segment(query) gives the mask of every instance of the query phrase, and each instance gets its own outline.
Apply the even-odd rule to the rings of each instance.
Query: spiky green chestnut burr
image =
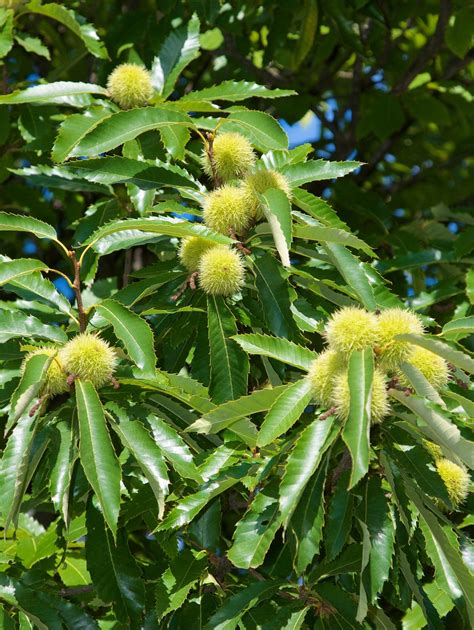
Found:
[[[442,450],[440,446],[435,443],[428,440],[423,440],[422,442],[424,447],[428,450],[433,459],[436,460],[441,459],[443,456]]]
[[[199,265],[199,285],[208,295],[216,295],[227,296],[232,295],[240,290],[244,283],[245,272],[242,258],[240,254],[226,246],[218,246],[209,250],[202,255]]]
[[[447,362],[440,356],[424,348],[415,346],[407,361],[407,362],[417,368],[425,377],[432,386],[437,389],[443,388],[447,385],[449,378],[449,371]],[[405,387],[410,387],[410,384],[402,372],[397,373],[400,384]]]
[[[443,482],[446,488],[449,498],[455,509],[459,507],[464,502],[468,495],[470,479],[468,474],[465,469],[446,458],[437,459],[436,465],[437,471]]]
[[[239,179],[245,176],[253,166],[255,162],[255,155],[251,143],[242,134],[234,132],[227,132],[223,133],[218,133],[212,141],[212,153],[213,165],[211,165],[209,154],[206,146],[202,154],[202,166],[207,175],[212,178],[215,174],[220,181],[225,182],[235,179]]]
[[[197,236],[193,236],[191,237],[187,237],[182,239],[178,252],[179,259],[185,268],[192,273],[198,270],[199,262],[203,254],[210,249],[216,246],[216,243]]]
[[[227,235],[231,232],[239,233],[248,228],[253,218],[244,190],[240,187],[226,184],[207,194],[203,206],[203,217],[206,225],[216,231]]]
[[[15,9],[17,8],[23,4],[25,4],[27,0],[0,0],[0,8],[11,9]]]
[[[282,190],[289,199],[291,199],[291,188],[289,183],[285,176],[278,172],[273,170],[258,170],[247,177],[244,184],[244,189],[246,193],[248,204],[256,219],[261,219],[264,215],[260,200],[257,194],[261,194],[272,188],[276,188]]]
[[[69,389],[67,382],[67,375],[58,356],[58,349],[50,347],[39,347],[27,355],[22,365],[21,371],[23,374],[27,361],[32,357],[39,354],[45,354],[48,356],[54,356],[54,357],[47,371],[45,382],[40,392],[40,396],[50,397],[67,392]]]
[[[375,346],[377,338],[377,319],[376,315],[358,307],[344,307],[334,313],[328,321],[324,333],[327,341],[331,348],[340,352],[348,354],[353,351],[358,351]]]
[[[144,67],[131,63],[125,63],[116,67],[108,77],[107,87],[111,99],[119,105],[122,109],[126,110],[137,107],[143,107],[149,102],[153,95],[153,88],[150,74]]]
[[[308,373],[308,379],[310,380],[313,396],[320,405],[325,406],[329,406],[331,402],[331,395],[334,384],[335,376],[345,367],[346,363],[344,356],[336,351],[330,349],[326,349],[314,360]]]
[[[389,405],[386,387],[386,379],[384,374],[381,370],[376,368],[374,371],[373,376],[371,402],[371,419],[372,423],[380,422],[389,412]],[[343,421],[348,419],[350,408],[350,394],[347,369],[335,376],[333,391],[331,395],[331,403],[336,409],[337,414]]]
[[[388,369],[396,368],[400,362],[409,360],[414,351],[415,346],[406,341],[396,339],[396,335],[407,334],[415,334],[419,335],[423,334],[423,325],[421,320],[415,313],[399,308],[390,308],[381,312],[378,317],[377,332],[377,352],[383,365]]]
[[[72,338],[59,352],[59,359],[66,373],[82,380],[89,380],[97,389],[111,381],[117,362],[117,357],[113,348],[105,341],[93,334],[89,333],[82,333]]]

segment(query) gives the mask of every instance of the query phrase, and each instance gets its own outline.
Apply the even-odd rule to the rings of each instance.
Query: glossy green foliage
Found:
[[[474,366],[474,220],[472,216],[472,17],[465,3],[300,0],[296,3],[195,1],[66,3],[34,1],[0,6],[0,59],[3,75],[0,111],[0,627],[8,629],[179,628],[234,629],[473,628],[474,615],[469,477],[473,468]],[[356,306],[370,311],[373,322],[385,308],[410,309],[420,316],[426,332],[402,334],[393,341],[434,358],[450,376],[441,386],[407,357],[395,368],[383,368],[383,351],[376,341],[338,357],[322,401],[317,359],[325,349],[327,321],[341,308]],[[251,144],[250,157],[227,185],[243,187],[250,217],[243,228],[219,233],[204,223],[206,195],[223,184],[213,162],[214,136],[228,133],[241,135]],[[119,63],[139,64],[148,69],[154,93],[146,106],[122,111],[109,97],[106,78]],[[67,342],[83,332],[90,334],[73,370],[68,362]],[[200,256],[192,274],[182,263],[184,248],[194,244]],[[301,120],[299,129],[314,132],[302,145],[290,126]],[[235,265],[205,269],[206,260],[230,258]],[[384,402],[374,419],[372,400]]]

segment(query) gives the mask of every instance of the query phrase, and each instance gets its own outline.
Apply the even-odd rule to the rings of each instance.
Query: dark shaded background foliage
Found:
[[[451,264],[471,252],[474,232],[472,228],[473,160],[472,51],[470,47],[474,20],[469,3],[461,1],[385,2],[346,1],[254,2],[209,2],[67,3],[96,25],[112,59],[100,61],[87,53],[73,34],[33,15],[23,19],[23,29],[42,35],[54,49],[51,61],[27,53],[17,45],[3,66],[3,92],[9,91],[11,83],[29,86],[39,77],[49,80],[104,81],[116,62],[139,57],[149,66],[168,31],[197,12],[202,23],[204,49],[199,57],[186,69],[176,91],[178,95],[231,79],[252,79],[267,86],[295,89],[299,96],[273,101],[269,111],[292,126],[310,110],[316,115],[314,148],[316,156],[339,160],[351,158],[368,163],[355,178],[341,180],[329,189],[317,182],[309,189],[317,194],[326,193],[341,215],[382,257],[379,268],[387,274],[399,294],[416,294],[416,299],[433,303],[436,315],[452,314],[457,296],[463,292],[466,266]],[[24,146],[15,127],[16,111],[9,122],[7,107],[2,109],[2,207],[34,209],[35,215],[57,223],[58,211],[64,214],[64,226],[80,216],[92,197],[56,191],[54,197],[41,196],[5,169],[14,164],[21,144],[22,159],[37,160],[34,138]],[[53,143],[54,131],[47,107],[40,118],[36,112],[22,117],[23,136],[27,139],[29,126],[41,125],[41,139]],[[252,107],[269,107],[256,99]]]

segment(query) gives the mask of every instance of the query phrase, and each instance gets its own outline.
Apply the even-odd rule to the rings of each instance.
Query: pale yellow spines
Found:
[[[148,104],[154,93],[150,74],[144,67],[131,63],[125,63],[116,67],[108,77],[107,87],[111,99],[119,105],[122,109],[126,110],[137,107],[142,107]]]

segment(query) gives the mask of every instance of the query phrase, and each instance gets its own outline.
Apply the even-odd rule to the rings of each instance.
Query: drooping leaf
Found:
[[[243,569],[256,568],[262,564],[277,531],[281,524],[281,517],[279,513],[278,487],[275,483],[273,486],[268,486],[256,495],[246,513],[238,523],[234,534],[233,543],[227,553],[229,560],[236,566]]]
[[[113,421],[111,426],[119,437],[123,445],[130,451],[145,475],[156,497],[158,505],[158,519],[162,518],[164,510],[164,502],[169,490],[169,481],[166,465],[161,452],[149,433],[138,419],[128,417],[126,411],[114,403],[107,403],[106,410],[112,414]]]
[[[342,245],[327,242],[324,246],[334,264],[346,282],[348,286],[354,290],[364,306],[369,310],[376,310],[376,304],[373,290],[364,271],[363,264],[356,258]]]
[[[163,455],[171,464],[179,474],[185,478],[197,481],[201,481],[201,477],[196,468],[190,448],[176,430],[162,419],[154,415],[150,415],[146,417],[151,429],[154,440]]]
[[[221,244],[228,244],[232,242],[230,238],[226,236],[213,231],[203,225],[198,225],[180,219],[164,217],[152,217],[141,219],[132,219],[113,221],[103,226],[97,230],[85,241],[84,245],[92,245],[95,251],[100,254],[109,253],[118,249],[117,244],[117,238],[120,232],[127,232],[123,236],[125,240],[130,237],[132,233],[138,231],[150,234],[172,236],[176,237],[199,236],[208,240]],[[112,241],[108,240],[108,237],[113,237]]]
[[[342,433],[342,437],[350,452],[352,461],[352,470],[349,488],[355,486],[368,471],[369,461],[370,436],[372,381],[374,366],[372,348],[361,351],[354,351],[350,357],[348,367],[348,379],[350,402],[349,415],[345,423]]]
[[[235,319],[222,297],[209,295],[207,300],[208,310],[208,328],[211,368],[211,376],[210,391],[213,402],[218,404],[229,400],[233,400],[245,394],[247,390],[247,381],[249,369],[248,357],[232,338],[236,334],[237,330]]]
[[[165,40],[161,48],[158,56],[154,59],[151,71],[154,88],[166,99],[172,92],[179,76],[189,63],[199,55],[199,37],[200,23],[197,16],[194,14],[187,24],[180,27],[172,31]]]
[[[273,442],[277,438],[288,431],[299,418],[311,400],[312,396],[312,387],[309,379],[302,379],[288,386],[275,401],[266,415],[260,428],[257,439],[257,444],[260,448]]]
[[[129,550],[125,532],[120,529],[116,541],[105,525],[103,517],[93,505],[89,504],[87,511],[87,529],[88,533],[86,545],[87,568],[91,575],[97,593],[103,601],[112,603],[117,619],[130,627],[135,627],[140,621],[143,609],[145,596],[143,580],[138,566]]]
[[[36,429],[36,415],[25,414],[18,422],[8,440],[0,462],[0,512],[5,523],[4,527],[6,531],[10,522],[16,522],[18,512],[26,487],[29,460]]]
[[[382,487],[380,477],[371,477],[368,482],[365,489],[365,512],[364,517],[370,537],[370,548],[369,571],[370,575],[369,602],[374,603],[384,584],[389,578],[389,574],[392,563],[392,556],[394,549],[394,524],[385,490]]]
[[[107,91],[103,87],[93,84],[68,81],[61,81],[53,83],[36,85],[22,90],[18,90],[9,94],[4,95],[0,95],[0,104],[48,103],[71,105],[79,104],[84,105],[89,104],[89,99],[83,99],[85,95],[95,94],[106,95]]]
[[[120,504],[120,487],[121,471],[107,428],[103,409],[98,396],[91,382],[76,379],[75,384],[79,425],[80,442],[79,446],[81,461],[85,474],[97,497],[106,522],[114,537],[116,535]]]
[[[256,148],[262,151],[282,149],[288,149],[288,139],[286,134],[277,121],[271,116],[263,112],[253,111],[236,107],[230,109],[230,114],[223,122],[222,129],[226,131],[236,131],[247,137]]]
[[[294,230],[294,234],[296,238],[300,238],[304,240],[314,240],[322,242],[339,244],[358,249],[363,251],[371,257],[376,256],[375,252],[363,241],[350,233],[343,229],[329,227],[309,226],[296,226]]]
[[[276,399],[288,386],[277,387],[254,391],[250,394],[231,401],[227,401],[211,410],[188,427],[187,431],[201,433],[217,433],[222,430],[229,427],[234,423],[242,418],[252,414],[267,411],[272,405]]]
[[[234,335],[233,339],[248,353],[266,356],[293,366],[305,371],[309,370],[313,361],[317,358],[317,354],[307,348],[298,345],[284,338],[272,337],[265,335],[255,333]]]
[[[26,361],[21,379],[11,398],[10,405],[10,412],[5,430],[7,433],[19,417],[30,411],[33,401],[36,405],[36,400],[44,383],[50,365],[54,358],[45,354],[35,354]]]
[[[4,212],[0,212],[0,231],[30,232],[39,238],[47,238],[53,240],[57,240],[57,234],[55,229],[48,224],[38,219],[25,215],[18,215]]]
[[[265,580],[251,584],[230,597],[223,606],[218,609],[210,618],[203,630],[232,630],[236,628],[244,613],[258,604],[263,600],[272,596],[275,591],[279,588],[281,582]]]
[[[56,447],[50,479],[50,490],[52,503],[57,511],[61,514],[64,521],[68,526],[69,522],[69,494],[72,478],[74,462],[77,457],[76,437],[68,419],[63,419],[55,424],[54,429],[53,443]]]
[[[334,162],[326,161],[322,160],[309,160],[306,162],[290,165],[283,167],[282,172],[294,188],[298,187],[306,183],[314,181],[318,181],[342,177],[361,166],[361,162]]]
[[[405,335],[397,335],[397,339],[409,342],[427,349],[444,358],[449,362],[458,367],[470,373],[474,373],[474,359],[462,352],[453,348],[442,341],[425,335],[403,334]]]
[[[98,58],[107,59],[108,55],[104,44],[101,42],[95,29],[92,25],[80,19],[73,10],[67,8],[61,4],[53,3],[42,4],[41,0],[31,0],[26,7],[28,11],[48,17],[64,25],[82,40],[88,51]]]
[[[82,156],[95,157],[102,153],[108,152],[148,131],[177,127],[190,128],[194,127],[192,121],[186,114],[156,107],[144,107],[118,112],[103,118],[95,125],[77,142],[67,156],[74,157]]]
[[[271,229],[276,248],[278,252],[283,266],[288,267],[291,265],[289,251],[293,239],[292,230],[291,206],[287,197],[283,191],[275,188],[271,188],[264,192],[262,196],[264,200],[263,209],[267,220]]]
[[[295,553],[293,559],[294,568],[298,575],[303,574],[318,552],[322,538],[322,533],[325,515],[325,508],[324,489],[327,471],[327,457],[326,462],[319,466],[318,470],[311,478],[306,487],[299,503],[291,518],[287,530],[295,537]]]
[[[82,139],[94,129],[103,119],[112,115],[112,113],[103,108],[92,108],[87,110],[84,114],[74,114],[66,118],[61,124],[52,151],[52,159],[56,162],[62,162],[73,156],[73,152]]]
[[[153,378],[155,374],[155,367],[156,359],[154,349],[154,343],[153,332],[145,320],[115,300],[108,299],[101,302],[96,308],[97,312],[109,323],[113,326],[115,334],[119,340],[123,343],[128,355],[142,372],[145,378]]]
[[[306,427],[297,440],[288,458],[280,486],[279,496],[280,510],[283,522],[286,527],[291,516],[295,510],[307,484],[312,476],[316,471],[321,461],[323,454],[336,438],[339,432],[339,428],[333,428],[334,418],[330,417],[325,420],[316,419]]]
[[[28,316],[20,311],[12,311],[0,310],[0,343],[4,343],[11,339],[24,337],[29,338],[41,338],[60,343],[65,343],[67,340],[67,336],[61,328],[44,324],[37,318],[30,315]]]
[[[254,268],[259,299],[263,308],[263,313],[269,327],[273,334],[280,337],[291,338],[293,335],[293,320],[291,312],[288,284],[283,274],[285,273],[275,259],[268,252],[266,254],[256,257]]]
[[[0,261],[0,286],[20,279],[22,276],[30,274],[36,271],[48,270],[48,266],[44,263],[38,260],[30,259],[17,259],[9,261]]]
[[[424,400],[414,395],[406,396],[401,392],[397,390],[390,390],[390,395],[413,412],[417,416],[421,419],[420,428],[427,437],[436,443],[444,445],[455,454],[470,468],[474,469],[474,453],[471,444],[467,439],[463,437],[458,427],[439,411],[431,405],[427,405]],[[408,420],[412,420],[409,416]]]
[[[182,554],[178,555],[164,572],[157,583],[155,594],[156,608],[156,612],[159,622],[171,612],[180,608],[186,600],[191,590],[195,585],[204,571],[207,565],[207,554],[203,551],[193,554],[190,550],[185,550]]]

